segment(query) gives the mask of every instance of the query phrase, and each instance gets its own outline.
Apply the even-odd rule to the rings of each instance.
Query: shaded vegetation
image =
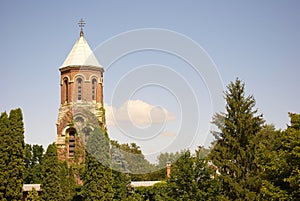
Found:
[[[289,200],[300,200],[300,114],[289,113],[290,122],[285,130],[276,130],[274,125],[265,124],[263,117],[256,109],[254,96],[245,94],[245,85],[241,80],[237,79],[228,85],[224,95],[226,101],[225,112],[215,114],[212,123],[216,125],[218,130],[212,132],[215,138],[210,151],[200,146],[194,153],[189,150],[173,153],[162,153],[157,157],[158,164],[151,164],[145,158],[139,146],[135,143],[123,144],[110,140],[106,131],[96,127],[89,137],[85,152],[85,163],[80,166],[80,174],[73,172],[79,168],[58,160],[56,144],[50,144],[44,154],[43,146],[24,144],[24,129],[21,109],[12,110],[8,116],[6,112],[0,113],[0,200],[22,200],[22,183],[40,183],[42,190],[41,197],[34,189],[28,193],[26,200],[100,200],[147,201],[164,200],[168,201],[179,200]],[[150,187],[133,187],[130,181],[149,181],[155,180],[162,181]],[[166,163],[172,163],[170,179],[166,177]],[[73,175],[79,175],[84,185],[77,185]]]

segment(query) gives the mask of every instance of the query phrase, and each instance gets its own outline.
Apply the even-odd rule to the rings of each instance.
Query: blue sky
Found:
[[[18,107],[22,107],[25,123],[25,142],[47,145],[56,139],[56,129],[55,125],[60,101],[59,74],[58,69],[63,62],[79,35],[79,29],[76,23],[83,17],[87,24],[84,29],[86,38],[91,47],[95,48],[105,41],[121,33],[136,29],[151,28],[158,28],[170,30],[184,35],[198,43],[208,54],[216,66],[224,86],[238,77],[246,83],[247,94],[254,94],[259,112],[264,114],[267,123],[273,123],[278,128],[284,129],[289,122],[288,112],[300,113],[299,105],[300,101],[300,44],[300,1],[166,1],[27,1],[12,1],[4,0],[0,2],[1,36],[0,58],[1,62],[0,81],[2,94],[0,98],[0,111],[6,111]],[[138,66],[156,63],[168,66],[183,75],[197,94],[200,110],[205,112],[202,122],[208,122],[212,119],[208,116],[217,111],[204,109],[208,100],[201,101],[201,97],[208,97],[205,84],[201,79],[194,77],[192,71],[183,69],[188,69],[188,65],[179,60],[164,53],[147,51],[131,55],[113,64],[111,69],[105,73],[105,103],[111,103],[114,88],[123,75]],[[141,100],[152,105],[159,106],[166,109],[179,119],[180,113],[178,105],[169,92],[155,88],[149,89],[145,88],[131,97],[135,100]],[[170,129],[176,129],[176,121],[169,124]],[[118,131],[111,128],[111,132],[118,136]],[[159,95],[165,95],[165,98],[155,98]],[[121,107],[120,103],[113,107]],[[209,129],[208,125],[203,126]]]

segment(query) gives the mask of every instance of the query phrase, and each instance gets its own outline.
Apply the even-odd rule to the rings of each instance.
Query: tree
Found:
[[[112,189],[113,187],[114,193],[113,200],[125,200],[131,196],[130,193],[129,191],[128,193],[128,185],[130,185],[130,177],[129,175],[124,173],[120,171],[112,170],[113,182]]]
[[[41,183],[41,166],[44,149],[43,149],[42,145],[34,145],[26,144],[25,147],[25,157],[24,162],[25,166],[24,177],[24,183],[31,184],[37,183]]]
[[[297,200],[300,196],[300,185],[299,187],[300,179],[300,118],[300,114],[288,113],[291,119],[291,123],[285,131],[277,131],[273,128],[271,131],[270,127],[268,130],[264,129],[262,135],[266,136],[264,141],[259,143],[259,147],[257,156],[259,161],[260,161],[262,184],[260,195],[261,199],[276,200]]]
[[[23,195],[23,183],[24,161],[24,127],[22,113],[21,109],[10,110],[9,120],[10,124],[9,125],[9,132],[8,130],[9,135],[8,148],[9,160],[7,161],[8,171],[8,178],[6,188],[6,194],[5,196],[7,200],[21,200]]]
[[[167,183],[165,182],[160,182],[153,185],[154,186],[144,187],[139,187],[135,188],[133,198],[140,201],[156,201],[174,200],[168,196],[167,193],[168,193],[167,188]]]
[[[284,137],[283,136],[282,150],[280,154],[284,155],[284,157],[289,167],[287,170],[287,175],[285,179],[284,180],[288,185],[285,189],[292,199],[295,199],[300,198],[300,114],[289,113],[289,114],[291,121],[291,125],[286,129]]]
[[[130,174],[130,178],[135,181],[140,180],[150,180],[152,176],[152,175],[148,174],[150,173],[155,170],[155,169],[154,165],[150,164],[148,160],[146,160],[140,148],[136,143],[124,144],[120,144],[116,141],[111,141],[112,145],[112,166],[114,170],[118,170],[119,168],[122,172],[126,172]]]
[[[129,197],[128,186],[130,183],[130,179],[128,167],[128,164],[123,155],[122,150],[120,150],[120,146],[117,141],[111,141],[112,146],[111,147],[112,163],[111,163],[113,179],[113,183],[114,195],[113,200],[125,200]]]
[[[8,152],[10,144],[9,145],[10,140],[9,133],[9,120],[8,116],[6,112],[2,112],[0,118],[0,182],[0,200],[7,200],[5,199],[6,195],[6,186],[8,182],[9,178],[8,174],[9,168],[7,165],[10,159],[9,152]]]
[[[219,187],[218,180],[214,179],[215,172],[209,165],[207,161],[202,158],[202,150],[200,146],[196,151],[194,156],[190,155],[190,151],[185,151],[182,155],[172,166],[171,176],[167,183],[169,195],[169,198],[176,200],[219,200]]]
[[[105,200],[105,201],[113,199],[113,190],[112,185],[113,181],[112,174],[112,170],[110,166],[110,148],[108,136],[106,132],[104,132],[99,128],[95,128],[91,135],[89,137],[88,141],[86,145],[85,164],[85,171],[83,177],[83,182],[82,193],[84,200]]]
[[[61,166],[60,168],[60,163],[58,159],[57,152],[56,144],[54,143],[49,145],[43,158],[42,171],[42,177],[41,188],[43,193],[42,194],[41,198],[46,201],[57,200],[62,200],[63,197],[62,192],[60,176]]]
[[[32,189],[32,190],[28,192],[28,196],[26,197],[25,201],[40,201],[40,199],[37,191],[33,188]]]
[[[226,112],[216,114],[213,119],[213,123],[219,128],[220,132],[213,132],[216,139],[215,145],[210,154],[210,158],[220,171],[221,175],[218,177],[222,183],[222,193],[228,198],[232,200],[255,200],[260,187],[259,179],[257,176],[257,164],[255,164],[255,145],[253,140],[261,128],[264,122],[261,115],[257,115],[257,111],[255,108],[255,100],[252,95],[248,96],[245,95],[245,86],[238,78],[236,81],[229,84],[225,93],[226,107]]]
[[[277,153],[278,149],[281,145],[281,141],[283,132],[275,129],[274,125],[265,125],[258,133],[255,138],[256,149],[255,154],[255,162],[259,169],[259,177],[262,182],[260,189],[259,195],[261,200],[283,200],[287,197],[286,193],[278,188],[275,184],[281,183],[282,178],[277,177],[280,175],[281,169],[278,169],[280,165],[285,160],[281,160]]]
[[[23,183],[24,161],[24,129],[22,113],[21,109],[10,110],[9,118],[5,112],[1,114],[0,121],[0,184],[0,200],[22,200]]]
[[[171,163],[176,161],[180,156],[180,154],[179,152],[171,153],[165,152],[167,153],[162,153],[157,157],[158,163],[155,167],[155,170],[157,170],[150,173],[149,172],[150,176],[150,180],[165,180],[167,179],[167,175],[166,168],[167,164],[171,164]]]
[[[62,162],[60,160],[60,166],[61,168],[59,173],[60,179],[60,183],[62,194],[62,200],[71,200],[72,198],[75,194],[75,189],[76,185],[73,168],[72,167],[68,167],[68,165],[66,161]]]

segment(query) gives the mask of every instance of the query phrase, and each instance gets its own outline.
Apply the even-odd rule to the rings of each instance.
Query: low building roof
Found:
[[[132,181],[131,184],[133,187],[145,187],[154,186],[152,185],[162,182],[160,181]]]
[[[23,191],[31,191],[33,188],[37,191],[41,191],[41,186],[40,188],[41,184],[23,184]]]

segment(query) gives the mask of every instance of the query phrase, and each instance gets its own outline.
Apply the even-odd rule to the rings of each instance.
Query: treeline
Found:
[[[167,162],[178,159],[182,153],[163,153],[158,156],[158,164],[151,164],[145,158],[139,146],[134,143],[128,144],[120,144],[115,141],[110,141],[107,134],[98,128],[93,131],[86,146],[85,163],[80,165],[72,164],[68,164],[57,159],[57,148],[55,144],[49,145],[45,154],[42,145],[25,145],[24,176],[24,183],[29,184],[40,184],[43,191],[41,199],[45,200],[49,200],[50,198],[62,200],[88,200],[88,196],[93,200],[112,200],[134,200],[136,196],[146,197],[136,192],[130,184],[131,181],[145,181],[156,180],[163,181],[167,179],[166,172],[166,166]],[[83,182],[83,185],[77,185],[73,175],[77,175],[79,179]],[[30,201],[32,196],[37,195],[36,192],[30,192],[28,198]],[[142,169],[145,173],[135,174]],[[207,149],[203,149],[202,154]],[[99,192],[95,194],[90,192]]]
[[[213,122],[219,129],[213,132],[215,139],[208,154],[208,150],[200,147],[193,154],[189,150],[178,153],[163,153],[158,158],[159,164],[150,164],[144,157],[139,147],[135,144],[120,144],[115,141],[110,141],[108,134],[100,129],[95,129],[90,136],[86,146],[85,163],[80,166],[72,166],[58,160],[56,146],[52,144],[48,146],[47,150],[43,155],[43,147],[36,145],[24,145],[22,114],[20,109],[12,110],[9,116],[5,113],[1,113],[0,128],[0,164],[1,170],[0,181],[0,200],[20,200],[22,193],[22,183],[41,183],[42,193],[40,197],[35,191],[30,192],[27,200],[140,200],[148,201],[161,200],[268,200],[300,200],[300,114],[289,113],[290,122],[285,130],[276,130],[274,126],[266,124],[262,116],[255,107],[255,100],[253,96],[245,94],[245,85],[238,79],[228,85],[224,95],[226,101],[225,112],[216,114],[213,118]],[[139,187],[134,189],[130,184],[130,180],[159,180],[163,181],[150,187]],[[172,162],[170,178],[166,178],[166,171],[165,166],[167,162]],[[84,185],[76,185],[74,175],[78,175]],[[141,172],[141,174],[133,174],[133,172]]]
[[[226,102],[225,112],[216,114],[213,119],[213,123],[220,129],[217,131],[212,131],[216,139],[211,147],[211,151],[203,160],[199,155],[199,149],[192,156],[188,150],[172,167],[171,178],[166,180],[166,182],[150,187],[136,189],[136,193],[142,195],[143,200],[236,200],[300,200],[300,114],[289,113],[290,119],[290,123],[285,130],[276,130],[274,126],[266,124],[262,116],[255,107],[255,100],[253,96],[247,96],[245,93],[245,85],[238,79],[228,85],[224,95]]]

